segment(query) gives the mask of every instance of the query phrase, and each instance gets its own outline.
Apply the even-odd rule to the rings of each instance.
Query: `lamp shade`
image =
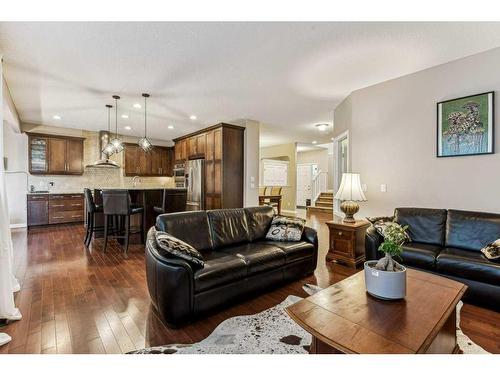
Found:
[[[360,175],[356,173],[343,173],[341,183],[339,189],[336,194],[334,198],[344,201],[366,201],[366,198],[362,190],[360,180]]]

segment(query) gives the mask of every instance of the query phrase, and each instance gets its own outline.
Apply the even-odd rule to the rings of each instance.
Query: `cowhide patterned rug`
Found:
[[[221,323],[206,339],[194,344],[174,344],[147,348],[135,351],[129,354],[307,354],[311,340],[311,335],[304,330],[291,319],[284,310],[284,308],[300,300],[301,297],[290,295],[281,303],[258,314],[230,318]],[[459,346],[464,354],[484,354],[488,353],[464,334],[460,328],[460,310],[463,305],[461,301],[457,307],[457,338]],[[305,284],[303,289],[311,295],[320,290],[317,286]]]

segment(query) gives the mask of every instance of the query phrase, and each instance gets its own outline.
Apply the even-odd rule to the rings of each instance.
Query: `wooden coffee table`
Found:
[[[392,301],[385,301],[374,298],[366,293],[363,270],[352,276],[286,308],[292,319],[313,336],[310,353],[317,353],[459,353],[456,337],[456,307],[467,288],[464,284],[425,272],[407,269],[407,295],[404,300]]]

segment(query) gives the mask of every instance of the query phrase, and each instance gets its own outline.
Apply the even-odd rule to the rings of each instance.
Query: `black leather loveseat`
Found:
[[[393,219],[400,224],[409,226],[408,233],[413,241],[403,244],[402,263],[411,268],[416,268],[445,276],[462,282],[469,287],[463,299],[474,304],[480,305],[500,311],[500,264],[487,259],[480,251],[484,246],[500,238],[500,214],[438,209],[413,208],[397,208]],[[379,245],[383,240],[374,227],[370,226],[367,231],[365,244],[367,260],[378,259],[384,255],[378,251]]]
[[[306,227],[300,242],[273,242],[265,239],[273,217],[273,210],[270,206],[253,208],[187,212],[160,215],[157,219],[156,228],[188,243],[202,253],[205,263],[203,268],[197,269],[182,259],[162,256],[151,230],[146,241],[146,266],[148,287],[153,304],[163,321],[171,326],[179,326],[208,311],[242,298],[259,290],[273,288],[289,280],[296,279],[314,272],[317,264],[318,241],[316,230]]]

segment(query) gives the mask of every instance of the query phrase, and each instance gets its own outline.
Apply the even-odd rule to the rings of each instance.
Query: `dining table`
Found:
[[[277,214],[281,216],[282,196],[283,195],[259,195],[259,204],[260,206],[265,205],[269,205],[276,204],[277,210]]]

